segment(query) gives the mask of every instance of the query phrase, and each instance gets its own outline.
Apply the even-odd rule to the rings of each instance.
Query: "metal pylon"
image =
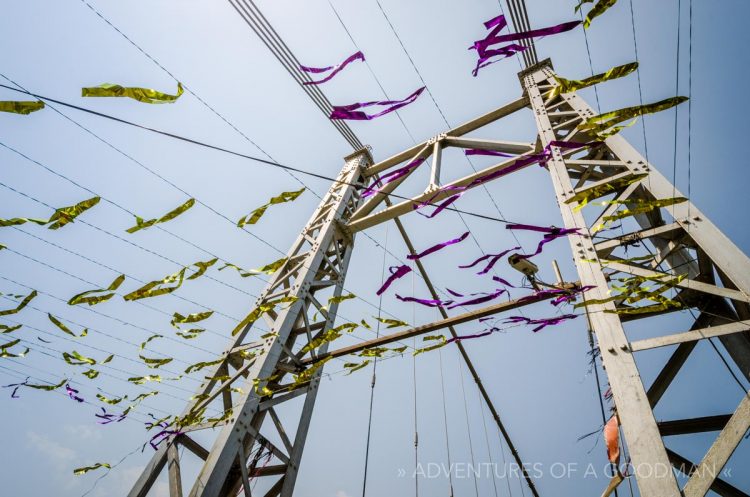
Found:
[[[323,365],[322,359],[347,355],[345,348],[328,354],[328,341],[319,338],[334,325],[338,305],[327,300],[340,295],[356,233],[412,212],[417,204],[442,202],[458,191],[465,193],[480,185],[542,161],[550,172],[565,228],[578,228],[582,234],[569,237],[581,284],[595,287],[584,294],[586,300],[608,299],[610,288],[621,276],[663,283],[661,291],[585,307],[602,355],[625,440],[635,467],[661,470],[634,474],[643,497],[702,497],[710,489],[724,496],[747,496],[717,476],[750,426],[750,398],[744,390],[737,410],[724,415],[657,422],[652,411],[699,341],[718,338],[746,379],[750,377],[750,260],[688,201],[662,207],[654,203],[681,196],[672,185],[618,134],[595,146],[568,148],[555,146],[555,142],[590,142],[595,139],[580,130],[580,125],[595,112],[574,92],[550,99],[546,96],[555,83],[552,64],[547,60],[521,72],[522,97],[375,164],[364,149],[346,158],[345,167],[292,248],[284,265],[276,272],[255,307],[270,309],[259,318],[267,321],[271,333],[254,342],[247,338],[252,322],[241,323],[236,338],[187,407],[183,415],[204,418],[202,408],[219,405],[226,419],[193,421],[157,451],[128,496],[144,497],[166,465],[169,471],[170,497],[182,497],[179,445],[202,459],[200,474],[191,484],[190,497],[250,495],[250,479],[268,476],[267,497],[292,495]],[[481,149],[519,155],[462,178],[443,181],[442,152],[445,147]],[[524,108],[532,108],[538,129],[537,141],[525,143],[471,138],[466,135]],[[360,199],[362,187],[377,182],[380,174],[417,159],[431,159],[432,173],[423,193],[393,204],[389,198],[417,167],[408,168],[367,199]],[[696,314],[690,330],[631,341],[627,324],[689,309]],[[710,431],[721,432],[702,461],[690,462],[664,445],[664,436]],[[413,336],[447,327],[455,337],[453,325],[536,302],[542,298],[529,298],[481,309],[449,320],[442,308],[444,320],[403,332],[399,336]],[[677,346],[653,384],[646,388],[638,372],[636,353],[666,346]],[[291,441],[274,407],[303,396],[302,409]],[[622,220],[621,232],[606,231],[606,237],[594,236],[597,227],[628,205],[657,206]],[[459,341],[458,345],[517,463],[520,457]],[[199,430],[215,434],[210,449],[197,442],[192,435]],[[594,206],[577,209],[583,202],[612,200],[593,218]],[[693,474],[681,490],[670,468]],[[416,264],[434,299],[438,296],[419,260]],[[368,347],[393,342],[397,334],[368,341]],[[627,250],[649,250],[651,257],[631,257]],[[273,465],[258,464],[264,453],[272,455]],[[414,249],[400,222],[398,227],[412,254]],[[529,474],[523,473],[533,494],[538,495]],[[325,319],[315,322],[315,312]]]

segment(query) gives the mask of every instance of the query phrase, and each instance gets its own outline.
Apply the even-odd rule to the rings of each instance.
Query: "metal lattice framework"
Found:
[[[188,418],[217,403],[228,415],[217,421],[190,424],[157,451],[129,495],[144,497],[164,468],[168,467],[171,497],[183,496],[178,446],[182,445],[202,460],[200,472],[191,486],[190,497],[250,495],[250,481],[255,478],[269,479],[267,497],[292,495],[325,360],[445,328],[455,336],[455,325],[544,300],[544,295],[499,304],[456,316],[444,315],[440,321],[333,351],[321,336],[334,325],[338,304],[325,305],[330,297],[340,295],[357,232],[394,219],[412,254],[414,249],[398,218],[413,211],[416,202],[438,203],[452,194],[445,187],[462,187],[465,192],[481,184],[475,180],[518,170],[516,158],[505,161],[455,181],[441,182],[441,159],[443,147],[475,148],[517,154],[531,165],[543,149],[550,152],[546,159],[565,227],[579,229],[582,234],[569,237],[579,277],[575,284],[558,283],[561,289],[583,284],[595,287],[585,293],[586,300],[605,299],[617,276],[628,275],[654,281],[673,281],[671,301],[680,305],[634,305],[625,298],[586,307],[598,344],[633,465],[672,466],[692,475],[682,491],[673,474],[635,474],[643,497],[702,497],[710,488],[723,496],[745,496],[742,492],[716,477],[750,426],[750,397],[746,393],[735,412],[706,418],[689,418],[657,423],[652,411],[700,339],[718,338],[744,375],[750,379],[750,260],[689,202],[654,208],[634,216],[634,229],[609,239],[597,239],[590,234],[625,202],[667,200],[679,195],[671,184],[619,135],[611,136],[596,147],[560,148],[555,143],[593,141],[580,127],[594,112],[575,92],[549,99],[546,95],[555,84],[551,63],[547,60],[520,73],[523,97],[374,165],[366,149],[347,157],[344,168],[291,249],[286,263],[279,269],[256,304],[272,331],[256,342],[247,337],[253,322],[242,323],[233,346],[228,349],[184,412]],[[389,197],[410,174],[385,185],[379,192],[365,200],[359,196],[363,188],[378,181],[378,175],[415,158],[432,159],[431,179],[424,193],[392,205]],[[524,108],[532,108],[539,134],[535,144],[467,138],[467,134]],[[690,330],[634,341],[629,340],[625,326],[628,321],[649,319],[687,307],[697,313]],[[691,462],[665,447],[663,436],[718,430],[719,435],[701,462]],[[652,385],[644,386],[635,359],[636,352],[674,345],[678,346]],[[522,461],[460,342],[456,343],[517,463]],[[276,411],[299,397],[305,398],[292,436]],[[604,197],[618,201],[606,203],[603,211],[590,223],[576,206],[585,201]],[[652,250],[652,258],[634,260],[621,253],[634,245]],[[206,449],[190,435],[199,430],[213,434],[213,447]],[[438,297],[422,265],[416,264],[434,298]],[[258,467],[259,453],[267,453],[271,463]],[[530,476],[524,475],[531,491],[538,495]],[[315,322],[315,312],[325,319]]]

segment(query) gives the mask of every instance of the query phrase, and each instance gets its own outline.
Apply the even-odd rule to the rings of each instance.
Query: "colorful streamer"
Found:
[[[72,473],[76,476],[82,475],[100,468],[105,468],[111,471],[111,465],[107,463],[96,463],[95,465],[89,466],[74,469]]]
[[[81,374],[92,380],[98,377],[100,373],[96,370],[92,369],[89,369]]]
[[[10,342],[4,344],[0,344],[0,358],[17,358],[24,357],[31,350],[27,347],[23,353],[22,352],[15,354],[7,351],[16,345],[20,342],[20,339],[17,339]]]
[[[368,360],[366,360],[360,363],[351,363],[349,362],[345,363],[343,367],[348,370],[347,374],[345,375],[347,376],[353,373],[366,367],[372,361]]]
[[[66,352],[62,352],[63,358],[67,364],[76,366],[79,365],[91,365],[91,366],[99,364],[100,365],[106,364],[112,361],[114,357],[113,354],[108,356],[104,359],[102,361],[98,361],[92,358],[83,355],[74,350],[70,353]]]
[[[387,326],[387,329],[397,328],[398,327],[409,326],[408,323],[400,320],[387,318],[377,317],[373,317],[378,321]]]
[[[60,383],[56,384],[49,384],[45,385],[28,383],[28,377],[24,382],[15,384],[3,385],[3,388],[14,388],[11,395],[12,398],[20,398],[17,394],[18,389],[22,386],[38,390],[47,391],[52,391],[56,390],[66,384],[68,380],[64,378]]]
[[[232,331],[231,335],[235,336],[241,332],[246,327],[253,323],[263,315],[274,310],[278,305],[286,303],[292,304],[296,302],[299,298],[295,296],[287,296],[271,301],[259,305],[244,318]]]
[[[581,234],[577,228],[565,229],[567,228],[547,227],[512,223],[506,225],[506,229],[515,230],[526,230],[544,233],[542,240],[538,244],[536,251],[531,254],[518,254],[517,258],[528,259],[541,253],[544,245],[557,239],[572,234]]]
[[[365,61],[365,57],[361,51],[358,51],[351,55],[338,65],[321,68],[311,67],[300,65],[299,67],[302,71],[310,73],[318,74],[331,71],[324,79],[315,81],[303,82],[303,85],[318,85],[326,82],[330,80],[350,63],[356,60]]]
[[[184,372],[186,374],[190,374],[196,371],[200,371],[208,367],[216,365],[221,363],[225,360],[223,357],[212,361],[204,361],[193,364],[187,367]]]
[[[403,100],[388,100],[380,101],[360,102],[343,106],[334,106],[330,118],[336,120],[371,120],[397,110],[414,102],[427,87],[421,87]],[[385,109],[374,114],[368,114],[363,111],[357,110],[369,106],[388,106]]]
[[[196,272],[187,277],[188,280],[193,280],[198,278],[205,274],[207,270],[211,267],[217,262],[218,262],[218,258],[214,258],[204,262],[195,262],[190,266],[195,266],[199,269]]]
[[[33,290],[29,295],[25,297],[21,303],[17,307],[13,309],[9,309],[0,311],[0,316],[4,316],[16,314],[18,313],[26,307],[38,294],[37,290]]]
[[[187,268],[184,268],[179,271],[160,280],[153,281],[146,284],[140,288],[122,297],[127,301],[132,301],[159,296],[171,293],[181,287],[183,282],[185,273]],[[160,286],[162,285],[173,285],[171,286]]]
[[[73,332],[64,324],[59,320],[52,315],[48,313],[48,317],[50,321],[62,331],[67,334],[75,338],[81,338],[85,337],[88,333],[88,329],[86,328],[82,331],[80,337]]]
[[[40,101],[0,101],[0,112],[12,113],[24,115],[28,115],[44,108],[45,106],[44,102]]]
[[[575,202],[579,203],[573,210],[577,212],[587,205],[590,201],[601,197],[624,188],[643,179],[648,176],[648,173],[641,173],[630,176],[623,177],[594,187],[582,190],[566,200],[565,203],[568,204]]]
[[[362,192],[362,197],[366,198],[381,192],[385,187],[387,185],[402,178],[425,162],[425,158],[415,158],[404,166],[380,177],[381,186],[378,188],[378,181],[374,182]]]
[[[411,254],[407,255],[407,260],[418,260],[426,256],[436,252],[448,246],[456,244],[461,242],[469,236],[470,232],[467,231],[457,238],[442,242],[431,247],[418,254]]]
[[[223,267],[219,268],[219,271],[229,268],[235,269],[239,274],[243,278],[255,276],[261,274],[265,274],[269,275],[274,273],[277,271],[287,262],[288,258],[284,257],[279,259],[260,268],[254,269],[247,271],[231,263],[226,263]]]
[[[273,197],[265,204],[249,213],[249,214],[243,217],[238,221],[237,226],[241,228],[247,225],[253,225],[257,223],[265,213],[269,206],[295,201],[307,188],[303,188],[297,191],[283,192],[277,196]]]
[[[551,90],[547,98],[551,100],[564,93],[570,93],[576,91],[601,83],[620,78],[628,75],[637,70],[638,66],[638,61],[614,67],[605,72],[580,80],[569,80],[555,75],[557,86]]]
[[[404,276],[412,271],[410,267],[406,265],[399,266],[391,266],[389,269],[390,275],[380,288],[375,294],[379,296],[383,294],[390,286],[394,281]]]
[[[604,216],[601,223],[593,228],[592,233],[600,231],[610,225],[614,221],[653,211],[654,209],[666,207],[689,201],[684,197],[674,197],[672,198],[649,200],[640,199],[622,200],[614,200],[603,202],[608,204],[635,205],[635,207],[629,208],[612,215]]]
[[[146,357],[139,353],[139,357],[149,368],[156,369],[173,361],[173,358],[169,357],[165,358],[152,358]],[[161,335],[156,334],[151,336],[143,342],[140,346],[140,350],[143,351],[148,343],[155,339],[164,337]]]
[[[85,401],[84,398],[79,396],[79,391],[73,388],[68,384],[65,385],[66,392],[71,399],[77,402],[82,403]]]
[[[173,313],[173,319],[169,322],[172,326],[177,328],[176,324],[190,324],[203,321],[207,319],[213,315],[214,311],[206,311],[204,312],[195,313],[184,316],[177,312]]]
[[[3,324],[0,324],[0,333],[3,334],[7,334],[15,331],[23,327],[23,325],[21,324],[15,326],[11,326]]]
[[[470,264],[466,265],[459,265],[458,268],[469,268],[473,267],[479,263],[489,259],[489,261],[486,266],[479,272],[476,274],[480,275],[488,273],[500,259],[510,252],[521,249],[517,246],[510,249],[505,250],[497,254],[488,254],[481,257],[477,259]],[[505,281],[506,286],[513,286],[506,283]]]
[[[583,23],[584,29],[588,29],[595,18],[601,15],[605,12],[617,2],[617,0],[598,0],[594,7],[590,10],[585,19]],[[592,3],[596,0],[581,0],[575,8],[575,12],[578,12],[585,3]]]
[[[94,87],[86,87],[82,88],[82,97],[111,97],[130,98],[143,103],[153,104],[174,103],[184,92],[183,86],[178,81],[177,95],[171,95],[151,89],[138,87],[124,87],[120,85],[107,83]]]
[[[114,293],[125,280],[125,275],[120,275],[105,289],[98,289],[86,291],[76,295],[68,301],[68,305],[86,304],[92,306],[111,299],[116,294]],[[105,293],[104,295],[88,296],[92,294],[104,292],[113,292],[111,293]]]
[[[514,323],[523,323],[529,325],[538,325],[531,331],[537,332],[550,325],[556,325],[564,321],[574,319],[578,317],[578,315],[572,314],[566,314],[550,318],[533,319],[522,316],[511,316],[503,322],[507,324]]]
[[[131,234],[141,230],[146,229],[154,225],[163,223],[174,219],[188,210],[195,205],[195,199],[191,198],[181,205],[159,218],[151,219],[147,221],[136,215],[136,225],[126,230],[126,232]]]
[[[633,125],[638,117],[666,110],[687,101],[689,97],[679,96],[666,99],[655,103],[631,107],[624,108],[602,114],[588,118],[579,128],[582,131],[587,131],[594,135],[599,139],[604,139],[617,133],[625,127]],[[617,126],[616,125],[628,119],[634,120],[625,125]]]

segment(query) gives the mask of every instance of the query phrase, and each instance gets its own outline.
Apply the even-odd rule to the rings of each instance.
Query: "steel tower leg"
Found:
[[[644,469],[635,475],[643,497],[695,497],[703,497],[710,488],[721,488],[716,478],[750,426],[750,397],[745,393],[736,411],[718,426],[700,428],[697,420],[679,420],[682,432],[721,431],[715,442],[681,491],[671,469],[675,456],[666,448],[653,412],[654,407],[698,341],[718,337],[745,377],[750,379],[750,260],[697,209],[688,201],[661,208],[653,208],[635,217],[636,223],[622,222],[624,234],[598,238],[591,234],[623,205],[630,207],[681,196],[668,181],[618,134],[606,139],[602,145],[585,149],[580,153],[563,155],[564,149],[552,147],[552,159],[547,163],[565,227],[581,229],[582,235],[569,237],[581,284],[596,286],[586,294],[586,300],[605,299],[611,295],[608,291],[616,276],[641,276],[657,281],[673,280],[678,306],[653,306],[649,309],[629,305],[624,299],[587,307],[609,381],[614,401],[634,467]],[[596,113],[574,92],[549,99],[547,94],[556,84],[551,62],[545,61],[522,72],[519,77],[534,114],[542,148],[554,141],[588,142],[593,139],[580,129],[581,124]],[[698,314],[691,331],[630,342],[624,325],[627,321],[647,318],[685,308],[694,309]],[[668,345],[680,345],[650,389],[646,389],[639,374],[634,353]],[[588,200],[606,197],[620,202],[605,204],[602,212],[592,220],[583,216],[596,208],[575,209]],[[634,246],[649,248],[654,254],[650,259],[636,261],[623,250]]]
[[[327,343],[317,342],[303,349],[333,326],[339,304],[328,302],[329,297],[341,295],[354,240],[353,236],[340,229],[360,203],[358,187],[363,184],[362,169],[372,162],[369,151],[361,150],[348,157],[339,176],[292,247],[283,266],[276,272],[256,304],[256,310],[265,305],[271,309],[257,317],[267,322],[271,332],[261,337],[249,337],[252,321],[238,328],[234,344],[225,351],[183,414],[191,419],[181,434],[162,444],[130,492],[129,497],[144,497],[166,465],[169,469],[170,497],[182,496],[180,467],[177,446],[182,445],[203,460],[198,477],[191,484],[190,497],[214,497],[235,496],[241,491],[250,497],[250,481],[254,478],[275,479],[265,496],[291,496],[311,419],[323,363],[301,363],[305,356],[326,353]],[[290,434],[283,425],[276,409],[300,396],[305,396],[294,432]],[[207,431],[215,435],[210,450],[203,447],[190,436],[197,431]],[[205,419],[205,410],[217,407],[225,413],[224,420]],[[269,464],[257,464],[267,453]],[[315,313],[324,318],[316,323]],[[267,436],[282,442],[273,443]]]

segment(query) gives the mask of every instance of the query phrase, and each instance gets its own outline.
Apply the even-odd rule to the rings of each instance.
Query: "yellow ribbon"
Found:
[[[127,381],[133,383],[137,385],[141,385],[146,383],[150,381],[157,382],[162,382],[163,378],[159,375],[147,375],[145,376],[128,378]]]
[[[305,353],[317,348],[326,343],[329,343],[341,337],[343,329],[348,331],[346,332],[351,332],[359,326],[357,323],[345,323],[334,328],[328,330],[312,340],[300,350],[301,353]]]
[[[173,358],[150,358],[146,357],[139,353],[139,358],[150,368],[156,369],[173,361]],[[163,336],[158,334],[154,334],[140,344],[140,350],[143,351],[148,343],[155,339],[159,338],[163,338]]]
[[[67,334],[72,336],[75,338],[80,338],[84,337],[89,333],[87,328],[82,331],[80,336],[78,336],[73,332],[64,324],[54,316],[48,313],[48,317],[51,322],[56,325],[59,329]]]
[[[2,324],[0,324],[0,333],[5,334],[10,333],[19,329],[24,325],[20,324],[15,326],[10,326]]]
[[[75,220],[81,214],[99,203],[101,199],[100,197],[96,196],[78,203],[73,206],[58,208],[49,219],[47,223],[51,223],[48,227],[48,229],[56,230]]]
[[[82,373],[85,376],[90,379],[94,379],[98,377],[100,373],[99,372],[99,371],[92,369],[90,369]]]
[[[288,259],[284,257],[262,267],[248,271],[246,271],[240,267],[230,263],[226,263],[223,267],[219,268],[219,271],[229,268],[235,269],[239,274],[243,278],[254,276],[261,274],[265,274],[269,275],[274,273],[286,263]]]
[[[64,359],[67,364],[72,365],[95,365],[99,364],[101,365],[109,363],[113,359],[114,355],[110,355],[103,360],[99,362],[92,358],[84,356],[76,351],[75,350],[70,353],[66,352],[62,353]]]
[[[294,375],[294,382],[291,387],[294,388],[311,381],[318,370],[327,362],[333,358],[331,355],[314,363],[307,369],[298,374]]]
[[[29,295],[25,297],[21,303],[14,309],[4,310],[0,311],[0,316],[5,316],[15,314],[19,312],[27,306],[38,294],[37,290],[33,290]]]
[[[82,88],[82,97],[127,97],[145,103],[153,104],[172,103],[176,101],[184,92],[182,85],[178,81],[178,89],[176,95],[171,95],[151,89],[138,87],[124,87],[120,85],[106,83],[95,87],[86,87]]]
[[[43,109],[45,106],[44,102],[40,101],[0,101],[0,112],[3,112],[27,115],[33,112]]]
[[[34,389],[45,391],[53,391],[61,387],[67,383],[68,379],[63,379],[60,383],[56,384],[44,385],[39,384],[23,383],[24,386]]]
[[[602,220],[603,222],[594,227],[592,233],[595,233],[603,229],[614,221],[625,218],[649,212],[657,208],[661,208],[685,202],[689,199],[682,197],[673,197],[673,198],[650,200],[637,199],[629,200],[614,200],[603,202],[610,204],[630,205],[635,203],[636,207],[621,211],[613,215],[605,216]]]
[[[105,468],[109,470],[111,469],[111,465],[107,463],[96,463],[95,465],[89,466],[74,469],[72,473],[76,476],[82,475],[91,471],[101,468]]]
[[[377,320],[383,324],[387,324],[387,329],[395,328],[405,326],[409,326],[409,324],[403,321],[392,319],[387,318],[373,317]]]
[[[11,348],[19,343],[21,339],[17,339],[10,342],[0,345],[0,358],[15,358],[24,357],[30,350],[28,347],[24,350],[26,351],[16,354],[7,351],[7,349]]]
[[[126,394],[124,397],[114,398],[109,398],[99,393],[96,393],[96,398],[101,401],[110,405],[116,405],[129,397]]]
[[[156,280],[148,283],[136,290],[122,297],[127,301],[132,301],[159,296],[171,293],[180,288],[183,282],[185,274],[187,268],[182,268],[181,270],[160,280]],[[160,285],[168,285],[171,284],[175,284],[172,286],[164,286],[160,287]]]
[[[364,362],[360,363],[346,363],[344,364],[344,368],[348,370],[347,375],[347,376],[353,373],[354,372],[364,368],[372,361],[368,360],[365,360]]]
[[[215,311],[204,311],[206,312],[195,313],[184,316],[176,312],[173,314],[173,318],[170,322],[172,326],[177,327],[176,324],[183,324],[194,323],[202,321],[209,318]]]
[[[293,303],[300,299],[295,296],[287,296],[262,304],[261,304],[248,314],[248,316],[235,327],[230,335],[235,336],[239,333],[247,326],[254,322],[265,314],[274,310],[277,305],[284,303]]]
[[[196,279],[201,276],[212,266],[218,261],[218,257],[205,262],[196,262],[191,265],[198,267],[197,271],[191,275],[187,277],[188,280],[192,280]]]
[[[666,99],[655,103],[631,107],[624,108],[602,114],[588,118],[579,129],[583,131],[589,131],[599,138],[605,138],[618,132],[624,127],[632,125],[637,117],[666,110],[687,101],[687,97],[679,96]],[[628,119],[634,119],[632,122],[624,126],[614,126],[617,124]]]
[[[269,202],[254,210],[250,213],[239,220],[237,226],[241,228],[247,225],[253,225],[258,222],[270,206],[282,203],[294,201],[305,191],[305,188],[300,189],[302,190],[289,192],[283,192],[279,195],[270,199]]]
[[[213,361],[208,361],[200,362],[193,364],[189,366],[184,370],[185,374],[190,374],[195,371],[199,371],[207,367],[219,364],[224,361],[223,357]]]
[[[181,205],[159,218],[151,219],[147,221],[136,215],[136,225],[125,231],[131,234],[140,230],[148,228],[154,225],[169,221],[177,217],[192,207],[195,203],[195,199],[191,198]]]
[[[604,73],[599,74],[580,80],[569,80],[555,75],[557,86],[549,92],[548,100],[551,100],[563,93],[570,93],[576,91],[604,82],[620,78],[625,76],[635,71],[638,67],[638,63],[634,62],[628,64],[617,66],[610,69]]]
[[[105,289],[98,289],[86,291],[76,295],[68,301],[68,305],[87,304],[91,306],[111,299],[116,294],[114,293],[125,280],[125,275],[120,275]],[[90,296],[88,295],[95,293],[100,293],[103,292],[112,292],[104,295]]]
[[[626,187],[645,178],[649,174],[645,173],[641,173],[621,178],[591,188],[585,189],[566,200],[566,204],[576,202],[580,203],[573,209],[575,213],[584,207],[592,200],[599,198],[608,194]]]
[[[425,336],[422,341],[438,341],[439,343],[429,346],[423,348],[417,349],[413,352],[413,356],[416,356],[422,353],[437,349],[447,345],[447,339],[442,335],[434,335],[430,336]]]
[[[605,12],[616,3],[617,0],[599,0],[597,4],[590,10],[583,23],[584,29],[588,29],[593,19],[601,15]],[[581,0],[575,9],[575,12],[578,12],[585,3],[593,3],[595,0]]]

